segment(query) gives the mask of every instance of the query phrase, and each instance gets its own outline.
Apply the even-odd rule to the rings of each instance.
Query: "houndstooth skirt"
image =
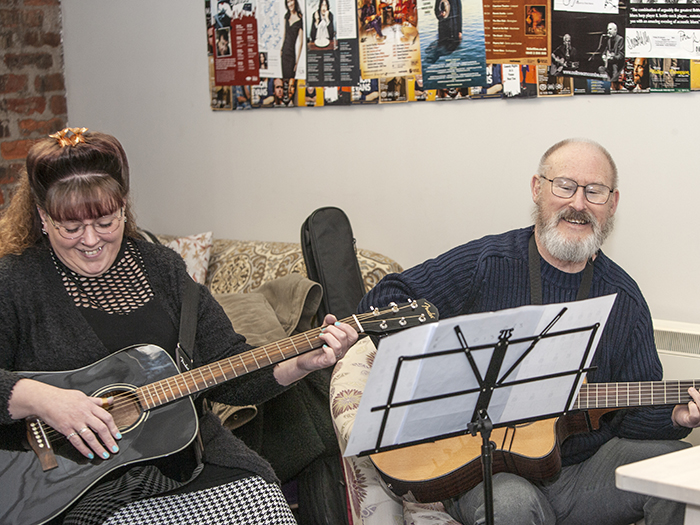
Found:
[[[275,484],[268,483],[258,476],[251,476],[220,486],[198,491],[146,499],[131,503],[121,508],[106,521],[103,525],[184,525],[255,524],[296,525],[296,521],[288,504],[280,488]]]

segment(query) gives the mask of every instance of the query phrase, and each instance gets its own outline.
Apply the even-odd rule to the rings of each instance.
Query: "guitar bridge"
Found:
[[[25,419],[26,429],[26,434],[29,445],[37,456],[40,462],[43,471],[47,471],[57,467],[58,465],[57,461],[44,427],[41,420],[36,415]]]

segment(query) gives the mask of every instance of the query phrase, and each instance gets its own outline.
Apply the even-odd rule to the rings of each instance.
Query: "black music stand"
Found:
[[[566,414],[575,399],[612,306],[614,296],[560,305],[530,306],[507,311],[502,321],[497,317],[464,316],[408,330],[380,342],[375,365],[384,351],[383,344],[393,338],[401,339],[395,345],[398,353],[385,358],[386,363],[378,367],[378,376],[373,383],[374,366],[358,410],[353,431],[364,426],[358,418],[361,414],[372,421],[361,444],[349,440],[345,455],[367,455],[469,433],[482,436],[481,454],[487,525],[493,525],[492,455],[494,447],[489,438],[492,429]],[[464,334],[486,322],[491,324],[491,330],[501,322],[497,340],[470,347]],[[439,425],[437,432],[430,429],[432,414],[438,411],[441,405],[448,405],[443,420],[454,416],[463,422],[452,429]],[[441,361],[448,360],[465,378],[459,383],[430,371],[444,365]],[[572,308],[577,312],[585,302],[597,302],[597,308],[589,316],[573,313],[569,322],[562,322]],[[419,338],[430,343],[413,345],[424,350],[416,352],[410,347],[406,353],[401,353],[402,342],[411,347],[410,333],[415,332]],[[387,388],[362,406],[369,387],[389,384]],[[522,309],[522,318],[529,318],[530,336],[513,338],[514,331],[521,332],[528,321],[520,322],[521,313],[517,311]],[[533,399],[539,396],[550,398],[542,411]],[[542,318],[551,319],[538,333],[532,333],[533,324],[542,325]],[[561,363],[556,363],[558,355],[566,353],[568,357]],[[419,415],[411,420],[410,410],[417,410]],[[443,388],[439,383],[442,378],[448,383]],[[448,329],[452,334],[451,345],[447,345],[449,337]],[[539,314],[534,324],[532,312]],[[552,330],[562,324],[560,331]],[[447,329],[440,332],[440,324]]]

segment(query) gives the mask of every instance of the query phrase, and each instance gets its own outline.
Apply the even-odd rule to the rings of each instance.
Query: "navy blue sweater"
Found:
[[[438,308],[441,319],[467,314],[499,310],[531,304],[528,256],[528,242],[534,227],[529,227],[479,239],[460,246],[401,273],[388,275],[361,300],[358,310],[365,313],[371,306],[383,307],[392,301],[425,298]],[[661,380],[662,368],[655,346],[650,311],[635,281],[621,268],[600,251],[594,262],[594,272],[589,297],[618,294],[592,363],[595,369],[588,374],[588,382],[619,382]],[[599,447],[614,436],[636,439],[679,439],[687,436],[691,429],[674,428],[671,419],[672,407],[650,407],[626,410],[611,420],[604,422],[598,431],[571,436],[562,447],[563,465],[578,463],[593,455]],[[541,258],[542,296],[544,304],[575,301],[583,273],[571,274],[563,272],[550,265]]]

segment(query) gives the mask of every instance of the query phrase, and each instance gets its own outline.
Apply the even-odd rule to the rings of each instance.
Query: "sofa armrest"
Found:
[[[401,499],[394,495],[385,485],[368,456],[343,457],[344,473],[354,525],[378,525],[403,523],[403,508]],[[359,402],[377,350],[370,337],[363,337],[347,353],[345,357],[337,364],[331,377],[330,390],[331,413],[341,452],[344,453],[353,425]]]

